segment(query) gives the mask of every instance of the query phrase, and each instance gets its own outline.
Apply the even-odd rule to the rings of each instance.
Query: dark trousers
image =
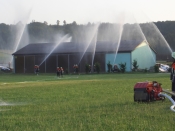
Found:
[[[60,72],[57,72],[57,76],[60,76]]]
[[[61,71],[61,75],[63,78],[63,71]]]
[[[172,82],[172,92],[175,92],[175,82]],[[175,102],[175,96],[172,95],[172,98]]]

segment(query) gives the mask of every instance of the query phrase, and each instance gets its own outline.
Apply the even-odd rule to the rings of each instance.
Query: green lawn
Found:
[[[33,74],[10,74],[0,72],[0,131],[53,131],[127,131],[165,131],[174,130],[175,126],[174,122],[175,120],[175,113],[170,110],[171,103],[167,98],[164,102],[160,101],[148,103],[138,103],[133,101],[133,87],[137,82],[148,81],[159,81],[164,89],[171,89],[171,83],[169,79],[169,74],[165,73],[154,73],[106,74],[70,75],[66,75],[62,78],[57,78],[55,74],[41,74],[37,76]]]

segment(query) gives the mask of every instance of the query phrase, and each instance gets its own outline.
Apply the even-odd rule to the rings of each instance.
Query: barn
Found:
[[[85,44],[81,43],[68,42],[56,43],[31,43],[17,51],[12,54],[14,59],[13,60],[14,73],[34,73],[34,65],[40,65],[40,73],[55,73],[57,67],[63,67],[66,72],[72,73],[74,64],[78,64],[79,68],[79,72],[85,72],[85,65],[87,64],[92,65],[97,62],[100,64],[100,72],[107,72],[107,63],[111,63],[112,65],[116,64],[118,65],[122,63],[126,63],[126,71],[131,72],[133,67],[132,66],[133,61],[136,60],[138,64],[140,69],[149,69],[150,67],[155,65],[156,61],[156,54],[154,50],[150,47],[147,41],[136,41],[138,40],[132,41],[122,40],[119,45],[113,42],[102,41],[98,41],[94,44],[90,44],[85,46]]]

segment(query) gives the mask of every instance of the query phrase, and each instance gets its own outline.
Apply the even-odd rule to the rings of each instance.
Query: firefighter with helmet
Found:
[[[172,62],[171,68],[171,72],[170,79],[172,82],[172,92],[175,92],[175,52],[172,52],[173,64]],[[175,96],[172,95],[172,99],[175,100]]]
[[[77,63],[76,66],[76,72],[78,75],[79,69]]]
[[[60,69],[61,68],[57,67],[57,77],[60,77]]]
[[[35,74],[38,75],[39,73],[39,66],[37,65],[34,66]]]
[[[63,77],[63,75],[64,71],[62,67],[61,66],[60,71],[61,77]]]

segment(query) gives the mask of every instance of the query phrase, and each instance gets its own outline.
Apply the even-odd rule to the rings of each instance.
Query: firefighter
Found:
[[[74,63],[73,70],[74,68],[74,73],[76,73],[76,65]]]
[[[63,77],[63,75],[64,71],[62,67],[60,69],[60,73],[61,75],[59,76]]]
[[[93,71],[94,72],[96,72],[96,66],[94,64]]]
[[[38,76],[39,70],[39,66],[37,65],[34,66],[35,74],[37,74]]]
[[[175,92],[175,52],[172,52],[173,64],[172,62],[171,68],[171,72],[170,79],[172,82],[172,92]],[[175,96],[172,95],[172,99],[175,100]]]
[[[76,65],[76,73],[78,74],[79,71],[78,66],[76,63],[75,67]]]
[[[57,78],[59,76],[60,78],[60,69],[61,68],[57,67]]]

